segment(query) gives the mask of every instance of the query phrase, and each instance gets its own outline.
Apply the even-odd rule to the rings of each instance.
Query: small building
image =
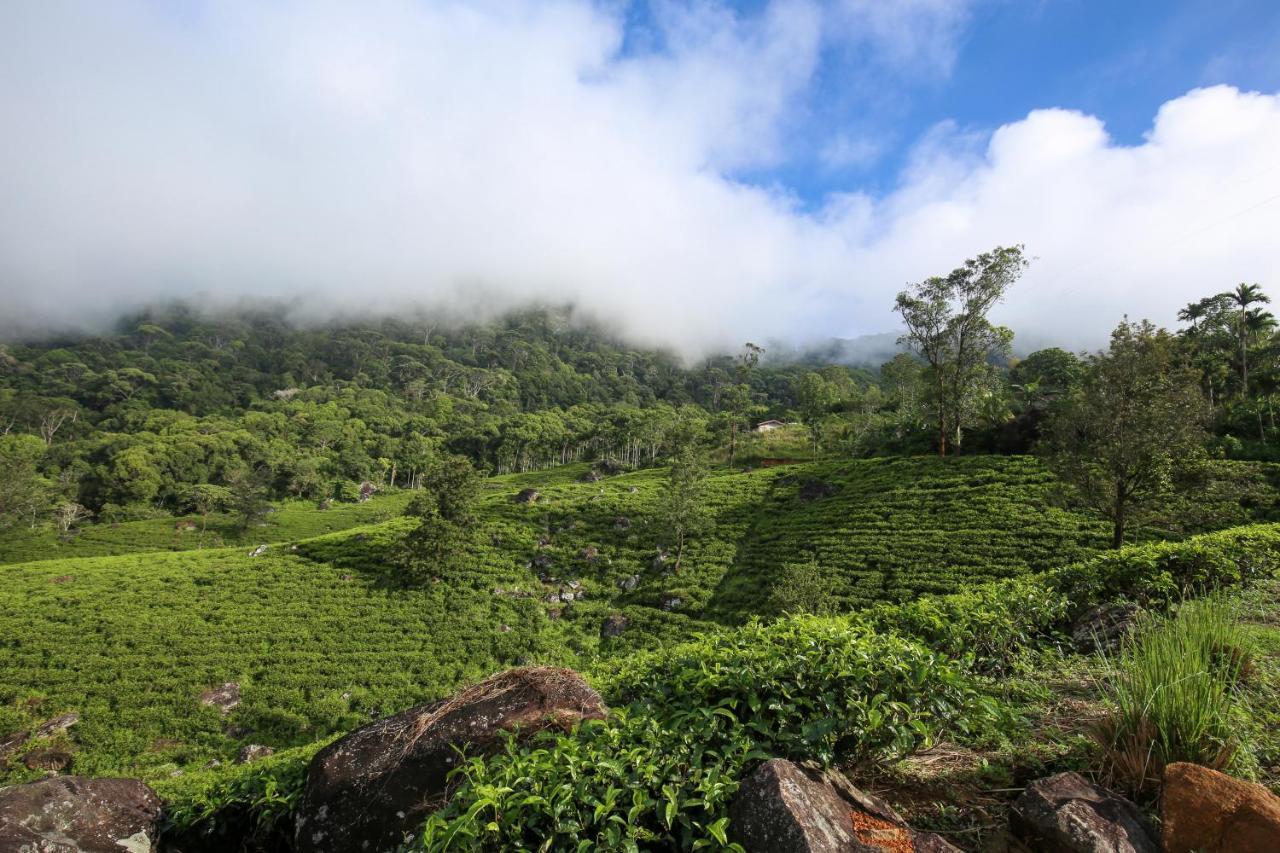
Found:
[[[760,433],[769,432],[786,426],[785,422],[779,420],[771,419],[759,423],[754,427],[754,431]]]

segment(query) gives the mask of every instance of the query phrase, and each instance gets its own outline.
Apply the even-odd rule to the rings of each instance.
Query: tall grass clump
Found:
[[[1186,761],[1221,770],[1231,764],[1239,749],[1238,728],[1232,723],[1238,684],[1249,668],[1244,633],[1233,605],[1219,596],[1183,604],[1173,616],[1150,619],[1126,640],[1117,656],[1109,661],[1108,683],[1103,685],[1115,711],[1098,724],[1095,734],[1103,750],[1104,769],[1113,784],[1137,795],[1148,793],[1159,781],[1167,763]]]

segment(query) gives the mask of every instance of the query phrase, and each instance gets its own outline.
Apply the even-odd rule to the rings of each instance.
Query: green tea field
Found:
[[[58,714],[76,712],[81,721],[54,740],[71,751],[76,772],[164,778],[175,771],[229,758],[246,742],[282,747],[310,743],[379,715],[440,696],[503,667],[531,661],[586,668],[635,649],[663,647],[757,614],[768,615],[778,569],[799,555],[811,555],[830,585],[834,610],[956,589],[968,583],[1041,570],[1085,557],[1104,541],[1101,525],[1048,504],[1049,477],[1028,457],[844,461],[712,474],[704,496],[714,523],[694,540],[678,574],[663,557],[670,545],[653,512],[665,473],[651,470],[586,482],[586,465],[488,480],[481,502],[482,533],[461,575],[410,590],[388,582],[388,550],[409,522],[398,518],[307,538],[308,532],[391,514],[404,495],[328,512],[284,509],[252,542],[280,539],[255,557],[248,546],[169,552],[150,521],[89,532],[66,548],[131,550],[117,556],[61,557],[4,566],[0,600],[0,732],[24,730]],[[205,692],[231,682],[239,686],[239,702],[225,714],[200,700]],[[601,637],[604,621],[618,613],[626,620],[617,636]],[[517,502],[517,492],[536,487],[537,502]],[[8,778],[33,775],[12,762]]]

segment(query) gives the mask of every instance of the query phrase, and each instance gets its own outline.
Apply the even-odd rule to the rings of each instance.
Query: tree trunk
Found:
[[[1117,483],[1115,487],[1115,493],[1112,517],[1113,518],[1112,549],[1118,549],[1122,547],[1126,530],[1126,512],[1124,492],[1122,483]]]
[[[1239,322],[1239,331],[1241,351],[1242,387],[1242,399],[1247,398],[1248,392],[1247,346],[1247,337],[1246,320],[1244,314],[1245,309],[1243,304],[1241,310],[1241,318]]]

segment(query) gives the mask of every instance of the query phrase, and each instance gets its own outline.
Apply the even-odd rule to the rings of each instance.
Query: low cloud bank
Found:
[[[985,134],[943,124],[918,143],[897,188],[885,196],[835,192],[818,211],[802,209],[783,187],[747,186],[733,176],[786,162],[788,118],[811,90],[822,53],[837,39],[883,51],[885,63],[912,53],[909,29],[944,43],[964,20],[964,3],[904,3],[901,17],[870,15],[867,4],[775,3],[748,19],[707,3],[691,11],[659,5],[653,48],[630,46],[624,18],[611,7],[575,2],[304,4],[47,2],[0,9],[0,335],[24,328],[86,326],[155,300],[179,298],[218,308],[248,297],[291,300],[309,320],[351,311],[393,313],[421,304],[498,307],[532,301],[569,303],[619,324],[631,339],[697,353],[750,340],[849,337],[893,328],[892,297],[906,282],[939,273],[994,245],[1022,242],[1037,261],[997,315],[1026,339],[1075,347],[1098,345],[1124,313],[1170,323],[1181,304],[1244,280],[1280,287],[1280,96],[1219,87],[1196,90],[1163,105],[1142,145],[1116,146],[1097,118],[1050,108]]]

